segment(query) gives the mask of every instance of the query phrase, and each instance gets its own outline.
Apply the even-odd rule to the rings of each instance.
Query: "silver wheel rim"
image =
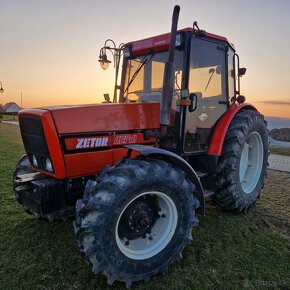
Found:
[[[240,159],[239,174],[241,185],[244,192],[248,194],[252,192],[255,188],[260,178],[261,173],[263,165],[263,159],[264,151],[262,139],[258,132],[252,132],[248,137],[245,143],[244,143]]]
[[[142,193],[130,201],[122,211],[119,217],[116,225],[115,234],[115,239],[118,247],[123,254],[128,257],[132,259],[138,260],[142,260],[150,258],[161,252],[168,244],[173,236],[177,225],[178,217],[177,209],[174,202],[170,197],[165,194],[161,192],[155,191],[151,191]],[[154,225],[151,230],[151,236],[146,236],[146,238],[139,238],[132,240],[128,243],[119,237],[118,231],[119,223],[123,213],[130,204],[135,200],[140,197],[147,195],[154,195],[157,197],[159,206],[161,210],[161,215],[165,215],[165,218],[161,217],[157,219]]]

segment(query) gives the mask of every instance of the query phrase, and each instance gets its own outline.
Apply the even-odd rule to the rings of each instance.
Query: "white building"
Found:
[[[6,112],[17,112],[21,110],[21,108],[14,102],[10,102],[2,106],[3,111]]]

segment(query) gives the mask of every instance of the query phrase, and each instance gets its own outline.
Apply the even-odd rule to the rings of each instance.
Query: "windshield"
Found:
[[[156,53],[143,56],[137,57],[133,59],[128,59],[126,73],[124,88],[124,97],[125,101],[155,102],[160,102],[161,98],[163,83],[164,72],[165,64],[168,59],[168,51],[164,52]],[[175,97],[178,97],[181,86],[183,57],[183,52],[176,50],[175,53]]]

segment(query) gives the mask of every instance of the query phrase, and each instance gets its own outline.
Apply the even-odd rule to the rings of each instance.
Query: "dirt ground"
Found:
[[[288,173],[271,170],[268,170],[268,175],[265,181],[265,186],[260,197],[257,202],[256,207],[255,213],[261,217],[261,221],[273,230],[278,232],[290,240],[290,212],[289,208],[290,204],[290,174]]]

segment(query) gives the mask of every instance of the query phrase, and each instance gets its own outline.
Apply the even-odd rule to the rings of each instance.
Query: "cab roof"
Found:
[[[127,45],[131,45],[132,49],[132,54],[136,56],[137,55],[141,55],[146,53],[151,50],[158,51],[166,50],[169,48],[170,40],[170,33],[165,33],[167,34],[163,34],[151,37],[136,41],[133,41],[126,44]],[[234,50],[234,45],[229,42],[226,37],[221,36],[207,32],[206,33],[205,31],[204,36],[224,42],[228,43]],[[179,32],[177,33],[188,32],[192,33],[194,32],[198,32],[197,30],[190,27],[188,27],[177,31]]]

